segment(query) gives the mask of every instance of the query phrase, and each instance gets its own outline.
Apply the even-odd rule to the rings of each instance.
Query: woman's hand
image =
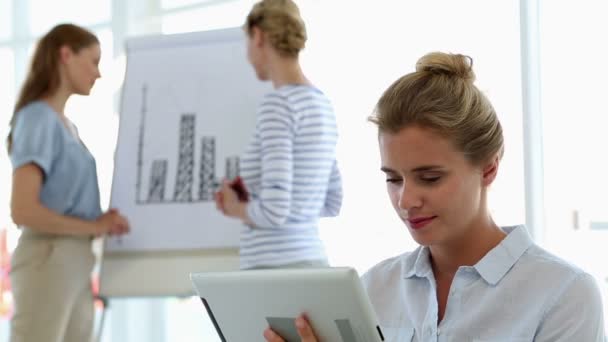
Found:
[[[129,223],[125,217],[121,215],[117,209],[111,209],[99,217],[95,222],[95,236],[108,235],[122,235],[128,233],[130,229]]]
[[[229,181],[223,179],[220,189],[216,192],[214,197],[217,209],[221,211],[224,215],[240,219],[248,225],[249,221],[246,210],[247,206],[247,202],[240,201],[236,192],[230,185]]]
[[[301,315],[295,319],[295,325],[302,342],[316,342],[318,341],[313,330],[313,329],[305,316]],[[267,342],[285,342],[284,339],[274,332],[271,328],[267,328],[264,332],[264,336]]]

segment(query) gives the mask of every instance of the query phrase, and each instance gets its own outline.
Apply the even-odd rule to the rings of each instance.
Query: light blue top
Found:
[[[96,219],[101,213],[97,173],[95,159],[79,139],[69,132],[62,122],[59,116],[45,101],[34,101],[21,109],[17,114],[12,133],[13,144],[10,156],[14,170],[28,163],[35,163],[43,172],[44,178],[40,196],[41,203],[48,208],[60,214],[88,220]]]
[[[588,274],[542,249],[533,243],[524,226],[502,228],[508,234],[501,243],[489,252],[475,266],[463,266],[458,269],[451,286],[443,319],[438,326],[438,306],[436,296],[436,284],[429,257],[429,249],[425,247],[382,262],[371,269],[362,278],[387,341],[436,341],[549,342],[603,342],[605,337],[601,295],[594,279]]]

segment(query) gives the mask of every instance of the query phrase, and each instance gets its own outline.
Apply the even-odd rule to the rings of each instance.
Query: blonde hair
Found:
[[[375,113],[369,120],[377,125],[380,133],[394,134],[406,127],[414,125],[432,130],[453,142],[469,161],[476,165],[487,161],[495,156],[502,157],[504,146],[502,128],[492,105],[483,93],[474,85],[475,75],[472,69],[473,61],[469,56],[434,52],[426,55],[419,59],[416,65],[416,71],[399,78],[385,91],[377,103]]]
[[[290,57],[297,57],[300,51],[305,47],[305,43],[307,39],[305,24],[301,17],[297,6],[292,0],[262,0],[254,5],[247,17],[244,28],[248,35],[251,36],[253,28],[257,27],[263,31],[267,36],[272,47],[278,51],[280,55]]]

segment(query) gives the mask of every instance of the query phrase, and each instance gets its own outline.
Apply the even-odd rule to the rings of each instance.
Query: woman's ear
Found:
[[[252,29],[251,34],[252,44],[253,42],[254,46],[259,47],[261,48],[264,44],[264,42],[265,38],[264,33],[259,27],[255,26]]]
[[[63,64],[67,63],[74,53],[70,47],[66,45],[64,45],[60,47],[59,52],[59,62]]]
[[[482,170],[482,183],[484,186],[488,186],[492,184],[495,179],[497,175],[499,163],[499,157],[495,155],[489,162],[485,164]]]

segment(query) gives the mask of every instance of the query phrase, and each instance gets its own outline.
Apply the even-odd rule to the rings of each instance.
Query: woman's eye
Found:
[[[387,178],[386,181],[388,183],[397,183],[401,182],[401,179],[399,178]]]
[[[441,177],[439,176],[430,176],[426,177],[421,177],[421,180],[426,183],[435,183],[440,180]]]

